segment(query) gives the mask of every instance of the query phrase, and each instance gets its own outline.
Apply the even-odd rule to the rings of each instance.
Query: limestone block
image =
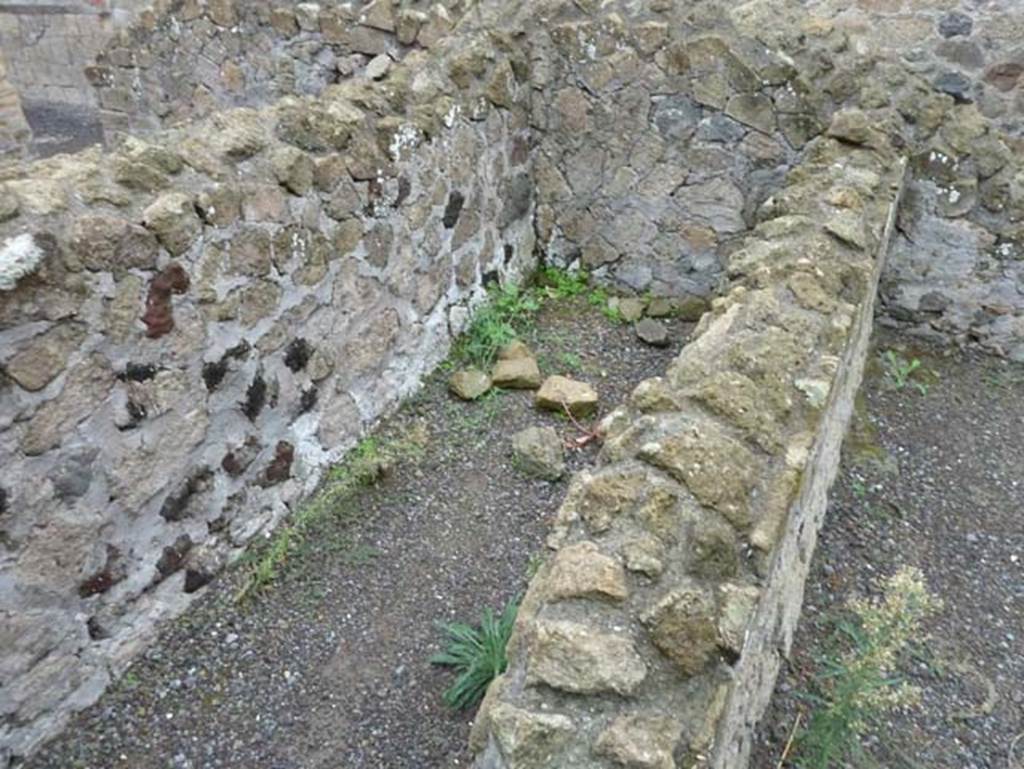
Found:
[[[619,561],[601,552],[599,546],[592,542],[583,542],[564,547],[556,554],[546,578],[547,595],[554,600],[570,598],[592,598],[622,602],[628,595],[625,571]]]
[[[190,196],[181,192],[170,192],[162,195],[143,211],[143,224],[153,232],[164,247],[171,255],[179,255],[188,250],[201,231],[202,225],[197,215]]]
[[[509,769],[542,769],[555,765],[562,747],[570,740],[574,730],[574,721],[561,714],[528,711],[500,701],[490,708],[488,717],[503,756],[509,763]]]
[[[715,657],[720,638],[717,622],[717,608],[712,595],[702,588],[694,585],[682,587],[671,592],[650,609],[643,618],[655,646],[676,665],[684,676],[693,676],[704,670]]]
[[[536,623],[527,678],[529,684],[541,683],[564,691],[579,694],[591,694],[606,692],[627,696],[633,693],[646,678],[648,668],[627,636],[599,631],[582,624],[564,621],[545,621]]]

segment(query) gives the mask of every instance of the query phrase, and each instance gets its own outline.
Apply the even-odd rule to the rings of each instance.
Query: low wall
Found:
[[[436,52],[413,54],[378,83],[356,78],[313,99],[288,99],[260,111],[241,109],[144,141],[132,139],[110,154],[93,151],[37,163],[0,181],[0,542],[0,759],[25,754],[64,723],[69,713],[91,703],[149,637],[157,620],[175,615],[244,543],[270,528],[315,487],[322,471],[441,359],[489,280],[517,278],[534,265],[526,90],[512,73],[516,50],[490,47],[472,72],[454,81],[445,76],[452,51],[440,44]]]
[[[876,288],[903,183],[903,162],[882,137],[849,130],[869,119],[860,113],[842,113],[833,124],[830,137],[813,142],[803,163],[789,174],[786,185],[759,207],[757,225],[728,260],[729,286],[664,377],[643,381],[626,404],[603,420],[605,442],[598,468],[575,477],[548,542],[555,551],[530,584],[509,646],[510,668],[489,690],[473,729],[479,769],[542,767],[711,767],[733,769],[746,765],[752,729],[768,701],[781,656],[788,651],[802,601],[803,586],[865,358]]]

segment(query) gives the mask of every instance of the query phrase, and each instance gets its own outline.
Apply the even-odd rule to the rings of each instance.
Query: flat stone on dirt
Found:
[[[541,383],[541,374],[536,360],[530,356],[521,358],[503,359],[497,361],[491,373],[491,378],[494,385],[506,389],[537,389]]]
[[[491,387],[491,379],[487,374],[475,368],[461,369],[454,373],[449,380],[449,389],[460,398],[468,401],[477,399],[486,393]]]
[[[670,342],[667,328],[663,322],[649,318],[645,318],[635,323],[635,330],[639,339],[646,344],[657,347],[664,347],[668,346]]]
[[[565,461],[562,441],[555,429],[551,427],[529,427],[515,434],[512,439],[513,453],[517,467],[529,475],[551,481],[559,479],[565,472]]]
[[[591,385],[559,375],[555,375],[547,378],[541,386],[535,397],[536,406],[543,409],[561,412],[567,410],[575,417],[588,416],[596,411],[598,400],[598,393]]]

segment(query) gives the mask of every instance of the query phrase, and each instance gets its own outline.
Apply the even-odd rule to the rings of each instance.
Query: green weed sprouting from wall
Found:
[[[900,656],[913,641],[920,639],[922,621],[941,607],[941,602],[928,592],[921,571],[905,567],[878,583],[880,595],[873,599],[861,598],[848,602],[844,617],[837,621],[836,651],[820,658],[821,668],[814,678],[815,691],[799,693],[813,707],[807,727],[798,735],[795,764],[802,769],[828,769],[844,765],[843,761],[861,751],[861,739],[886,713],[914,705],[921,693],[901,678],[897,671]]]
[[[453,668],[457,674],[456,681],[443,693],[443,699],[449,707],[459,710],[470,708],[479,703],[491,681],[507,669],[506,647],[514,626],[519,601],[512,599],[498,617],[490,608],[486,609],[478,627],[460,623],[440,624],[447,637],[445,650],[429,658],[431,663]]]

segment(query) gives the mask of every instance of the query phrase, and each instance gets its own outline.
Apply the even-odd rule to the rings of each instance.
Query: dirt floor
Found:
[[[920,359],[923,365],[901,390],[892,386],[875,357],[854,428],[845,445],[842,471],[832,494],[829,514],[813,563],[803,616],[791,663],[780,677],[751,768],[806,767],[793,755],[779,763],[798,712],[808,710],[799,693],[813,691],[812,673],[820,668],[814,657],[828,646],[830,623],[850,596],[870,594],[872,581],[907,564],[922,569],[930,590],[944,600],[945,608],[927,624],[928,637],[919,639],[901,665],[901,673],[924,693],[919,707],[888,717],[861,742],[867,756],[835,767],[884,767],[888,769],[1022,769],[1024,765],[1024,544],[1024,367],[970,354],[941,354],[883,334],[877,341],[878,350],[901,349],[904,360]]]
[[[160,638],[106,695],[25,766],[31,769],[211,769],[215,767],[274,769],[432,768],[469,765],[466,745],[471,714],[449,712],[440,699],[453,674],[426,661],[441,647],[437,621],[477,621],[484,607],[500,608],[523,590],[532,561],[541,555],[548,522],[564,495],[567,480],[551,483],[530,479],[512,466],[509,436],[530,425],[552,425],[568,438],[577,434],[567,420],[535,410],[530,392],[497,393],[471,404],[456,401],[446,390],[446,371],[432,374],[422,392],[379,430],[380,441],[406,441],[408,435],[425,436],[423,452],[408,453],[375,485],[361,490],[351,503],[359,507],[359,522],[318,532],[301,559],[293,559],[282,580],[251,604],[240,606],[233,600],[242,576],[237,569],[220,578],[187,616],[165,628]],[[543,374],[564,373],[597,386],[605,413],[623,400],[639,380],[662,373],[684,342],[690,326],[671,319],[670,348],[642,345],[630,326],[611,322],[580,297],[546,304],[527,340],[537,353]],[[593,445],[569,457],[571,472],[594,461]]]

